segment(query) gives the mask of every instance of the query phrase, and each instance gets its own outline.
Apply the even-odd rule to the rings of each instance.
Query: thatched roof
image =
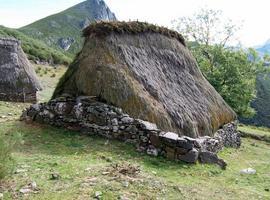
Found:
[[[151,33],[156,33],[161,34],[168,37],[177,39],[180,42],[185,46],[185,41],[182,35],[177,32],[178,31],[171,30],[165,27],[156,26],[156,25],[144,22],[134,21],[129,22],[111,21],[110,22],[106,21],[102,21],[98,22],[95,22],[90,24],[88,27],[83,30],[83,37],[87,37],[93,34],[96,36],[106,36],[113,33],[118,34],[130,34]]]
[[[112,29],[108,27],[114,27],[114,23],[107,23],[101,22],[90,26],[84,31],[85,35],[90,34],[86,39],[85,44],[82,50],[59,83],[54,94],[54,98],[67,93],[74,96],[82,95],[91,96],[96,96],[101,100],[121,108],[126,112],[133,117],[156,123],[161,130],[177,132],[180,135],[186,135],[194,137],[202,135],[211,135],[221,126],[234,120],[236,116],[234,112],[203,76],[199,69],[195,60],[189,51],[180,40],[174,37],[170,37],[162,32],[143,31],[144,29],[138,29],[138,32],[125,31],[121,32],[107,31]],[[127,23],[117,22],[118,27],[129,27],[128,24],[141,25],[145,23]],[[162,30],[162,28],[158,27],[153,30]]]
[[[0,38],[0,94],[7,96],[15,96],[23,93],[28,94],[32,94],[41,89],[41,87],[34,70],[32,66],[21,48],[19,40],[14,39],[4,38]]]

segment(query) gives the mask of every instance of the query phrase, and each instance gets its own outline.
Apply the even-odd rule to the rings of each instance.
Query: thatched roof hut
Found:
[[[32,66],[28,60],[21,47],[19,41],[14,39],[0,38],[0,100],[8,101],[27,102],[36,102],[36,92],[41,89],[40,84],[36,76],[36,74]]]
[[[234,120],[236,116],[234,112],[203,76],[199,69],[195,60],[185,45],[183,37],[176,32],[165,28],[145,23],[137,22],[98,22],[91,25],[84,30],[85,42],[84,47],[59,83],[54,94],[54,98],[66,94],[76,96],[81,95],[96,96],[101,100],[113,105],[120,107],[131,116],[156,123],[161,130],[177,132],[180,135],[186,135],[194,137],[205,135],[212,135],[221,126]]]

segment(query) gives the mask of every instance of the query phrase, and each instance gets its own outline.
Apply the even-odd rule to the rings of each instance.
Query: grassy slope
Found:
[[[4,199],[66,199],[92,199],[96,191],[101,191],[104,199],[116,199],[120,196],[125,196],[131,199],[216,199],[270,199],[270,144],[249,139],[243,139],[243,145],[239,150],[227,149],[220,153],[220,157],[224,158],[228,163],[228,169],[224,171],[215,166],[203,165],[189,165],[182,163],[178,163],[137,153],[132,146],[115,141],[108,141],[104,138],[81,135],[76,132],[50,127],[23,123],[16,120],[25,104],[20,104],[20,108],[16,109],[17,104],[10,104],[7,108],[5,103],[0,103],[0,113],[18,113],[8,122],[0,123],[0,134],[11,139],[15,135],[21,135],[23,143],[14,150],[13,155],[17,162],[16,168],[27,170],[24,172],[18,173],[5,180],[0,187],[0,193],[4,191]],[[37,73],[41,76],[43,84],[52,87],[43,91],[43,100],[47,100],[51,93],[52,89],[58,78],[65,70],[59,68],[56,72],[48,69],[46,73],[41,70]],[[111,172],[113,163],[122,163],[126,165],[130,163],[141,168],[141,173],[136,177],[130,177],[116,173],[107,174],[103,172]],[[39,188],[36,194],[32,193],[28,196],[23,196],[17,191],[34,180]],[[239,170],[250,167],[257,169],[257,175],[240,175]],[[50,174],[57,172],[62,177],[58,180],[50,180]],[[57,73],[55,79],[51,77],[53,73]],[[129,182],[128,187],[125,182]],[[251,132],[254,130],[249,127]]]
[[[141,199],[154,199],[157,197],[169,199],[257,199],[260,197],[264,199],[270,198],[270,193],[265,189],[269,189],[270,183],[270,175],[269,169],[270,165],[269,156],[270,158],[269,144],[246,139],[240,150],[231,149],[227,149],[221,153],[221,157],[227,160],[229,167],[225,172],[215,166],[201,165],[187,165],[183,163],[176,163],[157,158],[154,158],[136,153],[131,146],[117,142],[110,142],[105,146],[106,140],[99,138],[84,136],[74,132],[49,127],[45,127],[34,125],[27,125],[21,122],[11,122],[6,124],[2,124],[1,134],[8,134],[10,138],[12,134],[18,132],[23,135],[24,144],[17,148],[13,155],[17,161],[17,169],[27,169],[27,172],[16,174],[11,178],[7,180],[11,192],[5,193],[6,196],[18,194],[18,190],[32,181],[36,181],[40,191],[36,194],[31,194],[29,199],[85,199],[93,196],[96,191],[102,191],[104,199],[115,199],[124,194],[132,199],[136,198]],[[112,163],[132,163],[132,165],[139,165],[142,171],[139,176],[130,182],[128,187],[123,186],[123,182],[131,179],[125,176],[121,177],[116,177],[112,175],[101,175],[105,172],[110,171]],[[254,167],[257,171],[257,175],[240,175],[238,171],[248,167]],[[55,172],[60,173],[61,179],[55,181],[49,180],[50,174]],[[91,186],[87,186],[88,180],[94,177],[98,178]]]
[[[21,41],[22,43],[22,47],[25,53],[28,55],[29,59],[33,60],[37,60],[49,62],[53,61],[56,64],[68,64],[72,61],[71,57],[73,56],[63,54],[62,52],[49,47],[42,42],[38,40],[32,38],[26,35],[21,32],[14,29],[7,28],[3,26],[0,26],[0,37],[12,37],[17,39]]]
[[[270,136],[270,129],[265,127],[258,127],[243,125],[244,126],[240,126],[239,129],[241,131],[248,133],[262,136],[267,135],[265,136]]]
[[[31,24],[21,28],[19,30],[28,35],[34,38],[40,39],[54,48],[59,49],[58,42],[59,38],[74,38],[75,42],[68,51],[69,52],[74,55],[79,52],[82,46],[83,40],[81,34],[81,30],[80,23],[84,18],[94,19],[94,16],[91,15],[91,12],[79,11],[76,8],[77,4],[76,6],[70,8],[62,12],[50,16],[35,22]]]
[[[22,32],[34,38],[36,38],[43,41],[47,44],[48,44],[52,43],[52,47],[60,50],[60,46],[59,48],[58,43],[59,38],[68,38],[68,37],[72,38],[76,41],[75,42],[69,50],[68,52],[75,55],[78,52],[82,45],[83,41],[83,39],[80,34],[82,30],[77,27],[76,28],[77,20],[84,18],[77,17],[74,19],[67,19],[66,15],[73,14],[66,11],[64,12],[50,16],[20,29]],[[60,28],[54,28],[49,24],[53,21],[55,21],[59,24]],[[43,33],[42,35],[37,34],[39,31]],[[63,23],[65,26],[61,26]],[[75,24],[76,25],[71,25],[71,24]],[[65,24],[68,23],[69,25]]]
[[[68,52],[74,55],[78,53],[81,50],[84,39],[82,36],[82,29],[90,22],[102,19],[107,20],[107,17],[111,17],[112,19],[114,18],[107,13],[111,11],[109,11],[102,1],[98,3],[98,1],[94,0],[89,0],[80,3],[68,9],[56,14],[49,16],[19,29],[19,30],[28,35],[32,37],[43,41],[50,46],[60,49],[59,43],[59,39],[65,39],[70,38],[74,39],[74,42],[68,50]],[[104,14],[106,16],[100,16],[100,14]]]

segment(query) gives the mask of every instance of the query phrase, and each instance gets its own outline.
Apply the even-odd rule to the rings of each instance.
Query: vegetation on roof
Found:
[[[94,34],[100,36],[106,36],[112,33],[123,34],[129,34],[150,33],[158,33],[164,35],[168,37],[177,39],[179,41],[185,46],[185,41],[182,35],[177,32],[178,31],[171,30],[165,27],[156,26],[156,25],[144,22],[140,22],[136,21],[126,22],[113,21],[109,22],[102,21],[98,22],[95,22],[91,24],[86,28],[83,31],[83,35],[84,37],[88,37],[89,35]]]

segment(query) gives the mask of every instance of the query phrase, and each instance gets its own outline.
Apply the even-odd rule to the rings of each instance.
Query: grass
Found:
[[[12,149],[12,145],[4,139],[4,137],[0,135],[0,180],[9,175],[11,171],[12,173],[13,167],[13,159],[11,155]]]
[[[270,129],[265,127],[258,127],[245,125],[241,125],[240,127],[239,125],[239,130],[244,132],[256,135],[263,136],[269,136],[270,138]]]
[[[269,128],[261,127],[249,126],[245,126],[241,125],[240,127],[239,125],[239,131],[241,131],[241,136],[243,137],[247,137],[252,138],[258,140],[264,141],[270,143],[270,130]]]
[[[238,150],[234,149],[226,149],[219,155],[229,163],[228,169],[224,171],[215,166],[205,165],[189,165],[182,163],[177,163],[159,158],[150,157],[136,152],[132,146],[115,141],[108,141],[105,139],[97,137],[82,135],[75,132],[44,126],[23,123],[23,122],[15,121],[1,124],[1,129],[0,134],[9,137],[13,137],[13,133],[19,131],[24,141],[22,145],[15,149],[13,155],[17,163],[17,169],[25,169],[23,173],[14,174],[12,178],[7,179],[4,194],[7,198],[18,198],[22,196],[18,191],[22,187],[34,181],[36,182],[39,190],[36,194],[31,193],[28,199],[84,199],[93,197],[96,191],[101,191],[103,199],[115,199],[124,195],[132,199],[154,199],[158,198],[173,199],[256,199],[260,198],[265,199],[270,198],[270,170],[270,158],[269,144],[248,139],[244,139],[242,147]],[[112,163],[130,163],[136,166],[140,166],[141,171],[138,177],[119,176],[103,173],[110,171]],[[257,170],[257,175],[240,175],[239,170],[250,167]],[[51,173],[57,173],[62,177],[58,180],[50,180]],[[129,182],[128,188],[122,184],[126,181]],[[87,182],[93,178],[97,180],[93,183]]]
[[[93,199],[97,191],[102,193],[102,199],[117,199],[125,197],[132,199],[178,199],[198,199],[202,200],[215,199],[270,199],[270,144],[265,142],[247,138],[243,138],[243,144],[240,149],[226,149],[218,155],[227,161],[228,165],[227,170],[221,170],[218,166],[197,164],[189,165],[181,162],[177,163],[160,158],[152,157],[136,152],[134,147],[127,144],[115,141],[109,141],[103,138],[85,135],[75,132],[43,125],[29,124],[18,121],[21,110],[30,104],[17,104],[0,102],[0,114],[13,113],[13,117],[0,119],[0,135],[7,140],[14,140],[17,135],[21,135],[20,144],[13,150],[12,155],[16,163],[16,173],[0,182],[0,193],[4,193],[4,199],[19,199],[42,200],[48,199],[52,200],[63,199],[67,200],[76,199]],[[40,94],[42,101],[47,101],[50,97],[59,77],[64,73],[65,68],[56,68],[40,69],[36,66],[38,73],[45,88]],[[115,164],[128,168],[137,167],[141,170],[139,174],[123,175],[119,169],[115,170]],[[18,191],[34,181],[37,185],[36,189],[25,196]],[[256,169],[257,173],[253,175],[241,175],[239,171],[249,167]],[[51,174],[57,174],[61,177],[56,180],[51,180]],[[57,77],[51,77],[53,73]],[[248,127],[252,131],[256,129]]]
[[[51,99],[53,92],[59,80],[67,70],[67,67],[63,66],[59,66],[55,68],[54,68],[50,66],[42,66],[36,65],[35,68],[35,70],[41,82],[43,89],[42,91],[38,93],[38,98],[40,102],[45,102]]]
[[[90,14],[79,11],[73,8],[64,11],[47,17],[37,21],[33,23],[19,29],[18,30],[22,32],[29,37],[37,39],[42,41],[46,44],[55,49],[61,50],[58,43],[60,38],[70,38],[74,39],[74,42],[68,50],[68,54],[75,55],[81,50],[84,39],[81,36],[81,29],[80,24],[83,19],[93,19],[93,15],[92,17],[90,12]]]

